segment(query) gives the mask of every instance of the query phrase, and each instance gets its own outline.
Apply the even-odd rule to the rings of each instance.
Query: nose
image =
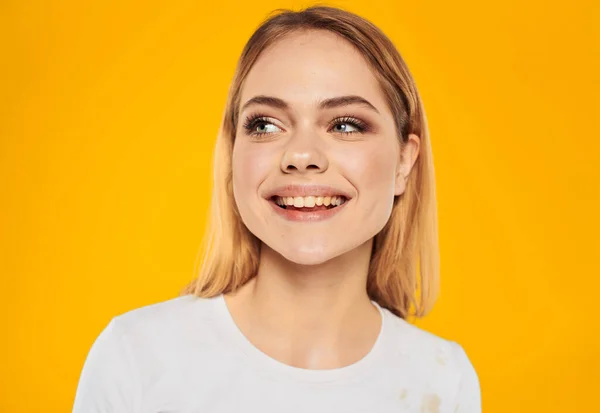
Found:
[[[322,143],[316,131],[307,131],[305,132],[298,132],[291,136],[284,150],[281,161],[281,171],[287,174],[298,174],[321,173],[327,170],[328,166],[328,159],[322,147]]]

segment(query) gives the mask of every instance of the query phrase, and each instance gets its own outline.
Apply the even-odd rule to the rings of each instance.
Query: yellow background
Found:
[[[1,81],[0,118],[0,255],[2,331],[0,389],[0,412],[70,412],[81,368],[91,344],[111,317],[137,307],[172,298],[192,276],[209,202],[211,153],[231,76],[243,43],[272,8],[306,6],[309,2],[281,1],[207,2],[197,1],[5,1],[0,2]],[[599,306],[600,207],[599,60],[598,2],[496,1],[353,1],[328,2],[361,14],[381,27],[399,48],[417,80],[430,121],[438,186],[442,264],[442,296],[430,316],[416,324],[464,346],[480,377],[484,412],[597,412],[600,363]]]

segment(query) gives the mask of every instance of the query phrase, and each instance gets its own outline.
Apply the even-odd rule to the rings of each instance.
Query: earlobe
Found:
[[[407,182],[408,180],[408,176],[404,173],[403,169],[400,169],[398,173],[396,175],[395,190],[395,194],[396,196],[400,195],[405,191]]]
[[[403,146],[400,156],[400,160],[399,167],[396,174],[396,182],[395,195],[400,195],[405,191],[409,176],[414,165],[418,157],[420,148],[420,138],[415,134],[410,134],[407,141]]]
[[[406,168],[406,162],[401,162],[398,167],[396,172],[395,181],[395,195],[397,196],[402,194],[405,190],[408,179],[408,174]],[[403,157],[400,158],[403,159]]]

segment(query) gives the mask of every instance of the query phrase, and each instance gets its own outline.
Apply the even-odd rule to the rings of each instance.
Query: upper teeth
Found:
[[[344,203],[347,199],[343,196],[323,196],[291,197],[285,197],[275,196],[275,202],[279,205],[285,206],[286,205],[297,207],[311,207],[323,205],[327,206],[331,205],[338,206]]]

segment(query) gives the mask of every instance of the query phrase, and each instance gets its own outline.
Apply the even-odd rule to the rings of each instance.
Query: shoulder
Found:
[[[143,389],[147,386],[155,383],[157,376],[162,379],[178,377],[189,362],[189,354],[196,349],[198,344],[215,342],[209,324],[214,317],[215,300],[211,298],[201,298],[190,295],[186,295],[137,308],[113,317],[97,337],[90,350],[83,367],[74,404],[74,412],[108,411],[131,412],[141,410]]]
[[[209,308],[214,298],[203,298],[188,294],[189,295],[180,296],[163,301],[139,307],[117,315],[114,317],[117,323],[125,327],[137,326],[146,324],[165,323],[171,322],[183,316],[189,315],[192,311],[200,310],[202,307]]]
[[[465,397],[476,400],[479,396],[479,380],[474,367],[462,345],[455,341],[440,336],[428,331],[394,315],[389,313],[391,327],[393,340],[392,346],[397,348],[402,360],[408,364],[416,381],[421,382],[425,388],[435,390],[454,398]]]
[[[440,365],[448,365],[452,360],[458,357],[459,347],[458,343],[435,334],[413,324],[399,317],[388,311],[388,318],[390,325],[390,335],[401,353],[424,362],[434,362]]]
[[[139,307],[113,317],[110,323],[117,332],[129,341],[143,341],[175,339],[182,335],[198,331],[207,331],[206,327],[214,321],[215,317],[214,311],[216,298],[203,298],[188,294],[163,301]]]

